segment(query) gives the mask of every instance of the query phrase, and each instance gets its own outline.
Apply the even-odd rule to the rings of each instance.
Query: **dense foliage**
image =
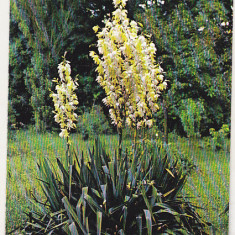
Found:
[[[133,7],[135,13],[135,17],[144,25],[147,32],[150,32],[158,50],[157,53],[158,59],[162,64],[167,80],[169,80],[170,88],[165,96],[166,104],[168,111],[168,123],[171,129],[181,125],[187,133],[187,127],[181,117],[182,109],[188,110],[188,98],[197,103],[199,106],[204,107],[200,122],[200,133],[208,134],[209,128],[213,126],[217,129],[224,123],[229,123],[230,117],[231,82],[232,36],[232,1],[221,1],[217,0],[211,1],[202,0],[196,1],[192,0],[188,1],[161,1],[137,1]],[[195,116],[190,111],[189,115]]]
[[[187,123],[180,118],[183,109],[187,109],[188,100],[198,103],[204,110],[194,134],[209,134],[209,129],[214,127],[217,131],[224,123],[228,124],[230,120],[231,76],[231,65],[232,9],[232,1],[208,1],[204,0],[194,1],[146,1],[140,0],[136,1],[130,0],[127,4],[129,18],[141,22],[144,26],[143,30],[150,35],[157,49],[156,59],[166,72],[164,76],[168,80],[170,85],[168,91],[162,98],[162,108],[159,113],[157,119],[160,127],[168,125],[169,130],[186,130],[181,134],[187,134]],[[95,102],[101,104],[104,93],[95,80],[96,74],[89,53],[95,42],[95,35],[92,29],[95,25],[103,26],[102,20],[106,14],[113,12],[113,6],[111,2],[106,0],[98,1],[84,0],[78,1],[72,0],[48,1],[36,0],[32,1],[12,0],[11,5],[10,45],[9,114],[9,124],[15,125],[33,123],[39,131],[52,126],[52,102],[49,96],[49,88],[53,88],[51,80],[56,76],[56,71],[53,65],[58,63],[65,50],[69,52],[67,57],[74,69],[72,76],[79,74],[79,95],[80,111],[86,107],[90,106]]]
[[[73,0],[65,1],[41,1],[43,0],[29,1],[13,0],[11,3],[11,17],[10,64],[10,74],[9,83],[10,91],[11,108],[9,113],[12,117],[9,124],[15,124],[21,122],[27,124],[28,122],[35,123],[37,129],[41,130],[52,127],[52,103],[49,94],[49,89],[52,88],[52,79],[58,74],[53,64],[58,64],[61,57],[68,50],[68,57],[74,70],[72,76],[80,74],[79,99],[80,106],[88,106],[98,99],[102,91],[96,84],[92,67],[92,61],[89,57],[89,48],[95,40],[95,35],[92,29],[93,25],[102,24],[103,15],[108,13],[113,6],[111,2],[106,0],[94,2],[89,0],[77,1]],[[26,99],[25,103],[29,105],[28,109],[23,109],[25,104],[23,98],[21,102],[16,96],[22,93]],[[23,120],[19,117],[27,115],[27,120]]]

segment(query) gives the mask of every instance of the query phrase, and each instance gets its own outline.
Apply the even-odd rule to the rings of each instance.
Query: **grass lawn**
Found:
[[[229,201],[229,144],[222,149],[217,152],[207,145],[205,139],[195,139],[181,138],[174,134],[170,134],[169,139],[170,152],[173,151],[180,155],[184,156],[192,162],[196,167],[191,173],[183,190],[184,195],[189,197],[193,204],[205,209],[198,209],[199,214],[207,221],[211,222],[215,228],[215,234],[228,234],[228,213],[220,216]],[[56,156],[64,160],[66,143],[55,133],[35,134],[34,130],[19,130],[9,132],[8,145],[7,180],[7,199],[6,222],[7,233],[22,225],[26,217],[23,211],[28,211],[33,207],[30,201],[30,193],[38,194],[39,199],[42,195],[37,178],[37,164],[40,159],[46,157],[54,162]],[[74,144],[78,148],[78,152],[82,150],[87,151],[87,146],[92,146],[94,140],[88,141],[83,141],[80,135],[73,134],[72,137]],[[100,137],[106,144],[108,151],[113,152],[117,144],[117,135],[104,136]]]
[[[199,214],[207,221],[211,222],[215,228],[211,231],[211,235],[214,229],[215,234],[228,234],[228,213],[226,214],[220,215],[224,210],[229,200],[229,152],[229,141],[227,141],[223,149],[219,151],[215,151],[209,146],[207,146],[204,139],[191,139],[181,138],[177,136],[171,136],[170,142],[175,144],[179,152],[181,152],[193,161],[196,167],[188,178],[187,182],[183,190],[184,194],[190,197],[194,205],[204,208],[205,209],[198,209]]]

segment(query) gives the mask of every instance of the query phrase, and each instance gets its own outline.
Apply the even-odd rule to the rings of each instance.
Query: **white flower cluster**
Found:
[[[61,129],[61,133],[58,135],[63,138],[67,138],[71,129],[76,127],[75,123],[74,123],[77,119],[77,114],[74,112],[76,108],[76,105],[78,105],[78,100],[74,90],[76,90],[78,85],[75,79],[75,81],[74,82],[70,75],[71,71],[70,62],[64,59],[64,61],[60,63],[58,67],[58,71],[60,79],[54,79],[53,81],[57,84],[55,90],[56,88],[56,93],[51,93],[51,95],[50,95],[53,99],[55,110],[55,115],[54,117],[56,122],[60,124]]]
[[[119,5],[120,6],[125,7],[126,5],[127,0],[113,0],[113,3],[116,9]]]
[[[120,6],[113,12],[112,20],[106,20],[104,28],[97,33],[98,39],[98,49],[100,56],[93,51],[90,52],[90,55],[98,66],[97,70],[99,74],[97,78],[98,83],[104,88],[107,96],[104,100],[105,104],[110,107],[110,114],[114,124],[119,128],[123,127],[124,119],[128,125],[137,127],[146,126],[151,127],[153,123],[152,114],[159,109],[157,102],[161,92],[166,88],[167,84],[162,74],[162,70],[160,66],[156,64],[155,57],[156,49],[154,44],[146,37],[138,33],[140,28],[134,20],[130,22],[127,16],[127,11]],[[93,28],[95,32],[99,31],[97,26]],[[115,6],[121,1],[114,1]]]

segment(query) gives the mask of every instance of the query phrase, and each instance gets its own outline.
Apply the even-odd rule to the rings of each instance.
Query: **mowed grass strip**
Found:
[[[196,168],[189,177],[185,186],[183,190],[184,194],[190,197],[192,202],[196,205],[205,209],[198,210],[199,214],[207,221],[211,222],[215,228],[216,234],[228,234],[228,214],[219,215],[224,211],[226,206],[229,201],[229,162],[230,156],[229,151],[229,141],[226,142],[226,146],[222,149],[218,151],[214,150],[210,145],[208,146],[205,139],[191,139],[181,138],[173,135],[170,141],[174,141],[177,145],[179,152],[182,152],[187,156],[192,158]]]
[[[17,131],[13,131],[9,132],[8,145],[7,172],[7,187],[6,220],[6,227],[7,233],[22,225],[26,217],[25,213],[33,209],[36,210],[30,202],[30,197],[32,193],[38,196],[38,198],[43,200],[41,190],[37,176],[37,164],[41,158],[47,157],[51,159],[58,155],[63,157],[65,144],[60,138],[56,138],[56,135],[47,133],[45,134],[37,134],[32,130],[21,130]]]
[[[58,136],[58,133],[53,133],[35,134],[36,131],[30,130],[21,130],[9,132],[8,144],[7,185],[7,202],[6,223],[7,233],[22,225],[26,217],[24,212],[32,209],[37,210],[30,202],[30,193],[33,193],[43,200],[41,190],[37,176],[37,164],[41,158],[47,157],[53,163],[56,157],[60,158],[61,160],[65,159],[65,154],[66,142]],[[183,190],[185,196],[189,196],[191,201],[197,206],[205,208],[197,210],[205,220],[213,223],[217,230],[216,234],[227,234],[228,230],[228,214],[219,216],[223,211],[229,200],[229,141],[227,141],[227,147],[219,151],[216,151],[206,144],[206,140],[202,139],[191,139],[178,137],[176,134],[169,134],[169,140],[170,146],[175,145],[178,151],[192,160],[196,168],[189,177],[186,185]],[[72,134],[71,139],[76,150],[80,153],[84,150],[84,156],[89,152],[86,150],[94,144],[94,139],[84,141],[80,135],[76,134]],[[117,135],[101,135],[101,140],[105,145],[109,153],[112,154],[117,146],[118,140]],[[129,139],[123,141],[124,147],[131,143]]]

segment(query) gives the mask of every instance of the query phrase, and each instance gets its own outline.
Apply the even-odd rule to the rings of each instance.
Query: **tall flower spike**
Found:
[[[66,60],[64,55],[64,58],[62,62],[58,65],[58,67],[59,79],[55,79],[53,80],[56,84],[56,93],[51,93],[50,95],[53,99],[55,109],[54,113],[56,113],[54,117],[56,122],[60,124],[61,132],[59,135],[60,137],[65,138],[69,137],[69,132],[70,134],[71,129],[76,127],[75,123],[74,123],[77,119],[77,114],[75,113],[76,105],[78,105],[78,100],[75,91],[76,90],[78,85],[76,79],[74,80],[70,77],[71,71],[70,62]]]
[[[134,21],[130,21],[127,17],[127,11],[123,8],[126,4],[127,0],[113,0],[116,10],[112,13],[113,17],[105,21],[105,26],[102,30],[97,27],[93,28],[98,38],[98,43],[97,43],[99,55],[91,50],[90,54],[97,66],[98,77],[97,78],[98,83],[104,88],[106,95],[104,102],[110,109],[109,113],[114,124],[119,128],[123,128],[125,123],[130,126],[139,128],[142,127],[151,127],[153,124],[153,115],[159,108],[157,103],[161,92],[165,89],[167,84],[162,74],[162,70],[160,66],[156,64],[155,58],[156,48],[149,38],[139,33],[140,26]]]

